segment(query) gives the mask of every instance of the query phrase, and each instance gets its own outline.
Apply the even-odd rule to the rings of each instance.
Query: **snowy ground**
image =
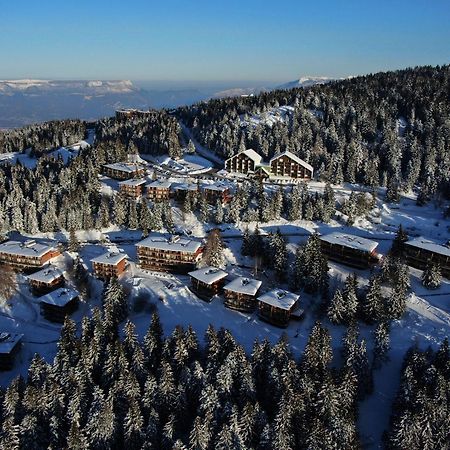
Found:
[[[78,233],[78,237],[83,244],[79,254],[91,271],[90,259],[110,248],[125,252],[130,258],[129,267],[122,280],[131,293],[131,299],[142,293],[148,294],[148,307],[140,312],[132,312],[130,318],[136,323],[139,336],[143,336],[150,322],[150,305],[156,305],[167,333],[171,333],[175,325],[192,325],[201,340],[209,324],[230,329],[238,341],[250,352],[255,339],[267,339],[274,344],[284,332],[288,337],[295,355],[299,356],[304,348],[311,328],[316,318],[315,308],[316,300],[302,293],[301,301],[306,313],[302,322],[292,321],[287,329],[281,330],[259,320],[255,314],[244,314],[224,308],[222,297],[216,297],[210,304],[200,300],[188,289],[188,277],[143,271],[135,265],[136,253],[134,243],[141,238],[140,231],[127,231],[111,228],[107,230]],[[391,404],[399,383],[399,371],[405,351],[416,342],[422,348],[429,346],[436,348],[450,332],[450,280],[445,280],[437,291],[427,291],[420,283],[421,272],[411,268],[412,292],[408,300],[408,310],[402,320],[392,323],[390,361],[375,373],[374,394],[361,403],[360,426],[362,439],[367,448],[378,448],[388,423]],[[357,220],[354,227],[349,227],[337,220],[324,224],[306,221],[289,222],[281,220],[259,225],[263,234],[280,228],[288,241],[289,254],[292,259],[297,246],[305,241],[310,233],[316,230],[323,233],[333,230],[341,230],[379,241],[380,253],[387,253],[399,223],[403,225],[411,236],[422,235],[442,242],[450,238],[450,221],[442,219],[441,210],[433,205],[417,207],[413,196],[405,196],[398,205],[387,205],[378,199],[377,207],[380,223],[364,219]],[[17,359],[15,369],[9,372],[0,373],[0,384],[4,386],[18,373],[25,375],[33,353],[38,352],[50,361],[54,358],[60,326],[48,322],[40,317],[39,308],[32,297],[23,278],[19,278],[18,294],[7,303],[0,304],[0,330],[24,333],[24,346]],[[240,275],[254,276],[262,280],[262,293],[276,285],[271,273],[254,273],[254,262],[249,258],[240,256],[241,234],[246,224],[225,224],[221,226],[226,250],[227,270],[230,278]],[[214,225],[200,223],[194,214],[183,215],[179,205],[173,204],[173,215],[176,227],[202,239]],[[79,323],[84,314],[91,315],[92,308],[100,303],[101,282],[94,280],[93,285],[94,296],[72,316]],[[336,287],[353,270],[337,263],[330,263],[331,286]],[[335,364],[339,363],[339,347],[344,328],[325,323],[332,335],[335,352]],[[366,339],[369,349],[373,347],[372,327],[361,324],[361,335]],[[335,190],[341,200],[347,197],[355,186],[344,186]],[[103,189],[117,190],[117,182],[102,178]],[[67,239],[66,232],[44,235],[63,241]],[[323,183],[310,183],[309,190],[323,191]],[[362,284],[370,275],[369,271],[357,271]],[[253,229],[256,224],[251,222],[248,228]]]

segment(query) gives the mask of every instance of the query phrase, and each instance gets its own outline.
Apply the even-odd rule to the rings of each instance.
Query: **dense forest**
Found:
[[[0,447],[13,450],[68,449],[224,449],[288,450],[293,449],[355,449],[361,446],[356,426],[358,402],[372,391],[371,365],[364,340],[360,339],[356,324],[350,325],[342,340],[340,355],[333,353],[330,334],[320,322],[314,325],[302,356],[298,361],[293,356],[284,337],[275,345],[256,341],[249,356],[226,329],[208,328],[202,345],[192,328],[176,327],[166,339],[158,316],[155,312],[142,343],[138,341],[134,324],[119,325],[126,315],[126,296],[119,283],[113,279],[105,289],[103,300],[104,311],[95,310],[92,317],[83,319],[81,333],[77,333],[76,324],[68,318],[63,326],[55,360],[51,365],[36,354],[25,379],[18,377],[1,393],[0,414],[1,422]],[[386,436],[387,448],[443,449],[449,446],[450,357],[447,340],[437,353],[412,350],[406,357],[398,398],[394,406],[391,428]]]
[[[335,184],[360,182],[369,186],[389,185],[407,190],[420,185],[423,198],[427,199],[437,192],[450,193],[450,66],[422,67],[358,77],[311,87],[267,92],[251,97],[237,97],[209,101],[178,109],[178,116],[193,130],[195,137],[204,145],[226,158],[246,148],[252,148],[266,159],[286,149],[298,155],[314,167],[318,176]],[[293,111],[274,124],[267,123],[263,118],[267,112],[285,105],[294,107]],[[261,119],[259,123],[248,121],[255,114]]]
[[[14,129],[0,132],[0,153],[19,152],[29,149],[31,156],[39,157],[47,152],[56,148],[74,143],[86,137],[86,123],[79,120],[57,120],[28,126],[18,129]]]

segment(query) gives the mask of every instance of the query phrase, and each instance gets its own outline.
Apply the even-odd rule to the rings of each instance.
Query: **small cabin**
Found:
[[[43,296],[38,298],[41,308],[41,313],[44,317],[46,319],[53,322],[62,323],[64,322],[66,316],[71,314],[78,309],[79,299],[79,294],[75,289],[67,288],[59,288]]]
[[[156,235],[150,235],[142,241],[136,244],[138,260],[141,268],[145,269],[165,272],[186,273],[194,269],[201,258],[203,250],[203,245],[201,241],[195,239],[182,237],[177,235],[168,236]]]
[[[224,284],[225,278],[228,274],[224,271],[218,268],[208,266],[188,273],[191,279],[191,290],[200,298],[209,301],[222,290]]]
[[[140,163],[136,162],[120,162],[116,163],[106,164],[102,166],[102,171],[104,175],[114,179],[121,180],[126,180],[136,178],[142,178],[145,174],[145,169]]]
[[[405,242],[404,247],[407,264],[413,267],[421,270],[425,269],[429,261],[439,264],[443,276],[450,279],[450,246],[437,243],[423,237],[419,237]]]
[[[224,185],[220,183],[214,184],[206,184],[201,186],[201,190],[203,193],[207,202],[211,204],[216,204],[218,199],[223,205],[231,201],[232,196],[231,196],[229,187]]]
[[[106,281],[112,277],[118,277],[126,270],[127,264],[127,255],[123,253],[109,251],[91,260],[95,277]]]
[[[13,368],[15,357],[20,350],[22,343],[23,334],[4,332],[0,332],[0,370],[4,371],[6,370],[10,370]]]
[[[47,293],[55,289],[64,285],[65,281],[64,275],[62,271],[58,268],[54,266],[50,265],[38,271],[31,274],[27,276],[28,281],[33,294],[38,295],[42,295]]]
[[[171,182],[164,180],[157,180],[146,185],[146,191],[148,199],[154,202],[158,202],[166,200],[169,200],[170,196],[170,192]]]
[[[231,281],[231,282],[224,286],[224,305],[229,308],[232,309],[245,312],[249,312],[254,310],[256,306],[256,295],[262,283],[260,280],[253,279],[245,277],[238,277]]]
[[[276,326],[284,328],[288,326],[291,315],[294,313],[298,306],[299,295],[280,289],[274,289],[257,298],[258,306],[258,316],[263,320]]]
[[[10,266],[18,270],[24,270],[26,271],[43,267],[48,262],[53,258],[60,255],[59,251],[55,246],[39,243],[33,239],[30,239],[23,242],[15,241],[7,241],[0,244],[0,263]]]
[[[336,232],[320,237],[322,252],[327,255],[329,259],[356,268],[365,269],[379,262],[380,256],[377,252],[378,242],[357,236],[339,232]]]
[[[140,197],[144,194],[144,188],[146,181],[145,179],[129,179],[131,180],[126,180],[119,182],[119,189],[122,194],[127,197],[136,199]]]

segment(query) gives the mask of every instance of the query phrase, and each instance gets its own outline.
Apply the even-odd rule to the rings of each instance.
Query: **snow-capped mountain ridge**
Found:
[[[341,80],[345,78],[335,78],[323,76],[303,76],[299,78],[299,79],[285,83],[276,87],[279,89],[289,89],[299,87],[307,87],[319,84],[323,84],[338,80]]]

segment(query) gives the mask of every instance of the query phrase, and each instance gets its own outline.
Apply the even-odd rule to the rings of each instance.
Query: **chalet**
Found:
[[[140,266],[144,269],[170,272],[185,273],[195,268],[196,264],[200,261],[203,250],[203,245],[199,240],[183,238],[177,235],[174,235],[168,238],[161,236],[150,236],[145,239],[136,245],[138,258]]]
[[[280,289],[274,289],[257,298],[258,306],[258,316],[263,320],[280,327],[287,327],[292,314],[296,310],[298,306],[299,295]]]
[[[442,275],[450,280],[450,247],[445,245],[439,244],[419,236],[418,238],[407,241],[404,245],[406,259],[408,265],[419,269],[424,270],[429,261],[436,263],[440,265]]]
[[[236,154],[229,158],[225,162],[225,169],[229,172],[248,174],[253,173],[258,165],[262,162],[262,157],[252,149],[247,149]]]
[[[222,290],[227,272],[215,267],[205,267],[188,273],[191,279],[191,290],[199,297],[208,301]]]
[[[224,305],[229,308],[240,311],[251,311],[255,309],[256,305],[256,295],[262,283],[260,280],[252,279],[244,277],[239,277],[224,286],[224,298],[225,296]]]
[[[173,195],[175,200],[180,201],[184,201],[188,192],[198,193],[199,191],[199,186],[200,185],[196,184],[182,183],[184,184],[180,184],[173,186],[172,185],[172,189]]]
[[[23,334],[4,332],[0,332],[0,370],[8,370],[12,369],[14,363],[15,355],[19,352],[21,345]]]
[[[48,265],[42,269],[27,276],[28,281],[30,286],[33,293],[37,295],[42,295],[47,293],[55,289],[64,285],[65,281],[63,273],[60,269],[52,265]]]
[[[335,232],[320,237],[322,251],[327,255],[329,259],[345,264],[352,267],[363,269],[379,262],[380,257],[377,253],[378,242],[357,236],[346,234],[339,232]]]
[[[45,263],[49,261],[53,258],[60,255],[59,251],[56,247],[49,245],[38,243],[34,240],[31,239],[24,242],[12,241],[7,241],[0,244],[0,263],[8,265],[19,270],[29,270],[43,267]]]
[[[41,314],[48,320],[54,322],[63,323],[66,316],[71,314],[77,310],[79,301],[79,294],[76,290],[67,288],[59,288],[43,296],[38,298],[41,308]]]
[[[142,177],[145,173],[145,169],[140,163],[134,162],[120,162],[116,163],[107,164],[103,165],[103,174],[111,178],[119,180],[125,180]]]
[[[214,183],[212,184],[205,184],[201,186],[201,190],[204,194],[207,202],[211,204],[216,204],[217,200],[220,200],[222,204],[228,203],[232,199],[229,187],[224,185],[220,183]]]
[[[171,183],[166,180],[156,180],[151,183],[146,185],[147,194],[147,198],[154,202],[160,202],[158,201],[168,200],[170,196],[170,189]]]
[[[285,177],[306,180],[310,180],[313,176],[313,167],[289,151],[286,151],[273,157],[270,161],[270,171],[273,177]]]
[[[112,277],[118,277],[125,271],[127,264],[127,255],[123,253],[109,251],[91,260],[93,268],[94,274],[97,278],[104,280],[108,280]]]
[[[130,179],[119,182],[119,189],[121,193],[128,197],[137,199],[144,194],[144,188],[146,181],[145,179]]]

